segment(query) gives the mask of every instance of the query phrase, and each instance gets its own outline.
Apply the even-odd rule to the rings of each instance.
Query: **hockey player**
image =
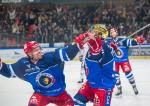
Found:
[[[111,98],[112,94],[112,90],[116,82],[115,73],[114,69],[113,71],[114,61],[113,52],[111,47],[105,42],[102,39],[102,37],[104,37],[108,35],[108,31],[107,30],[104,26],[100,24],[97,24],[92,26],[88,33],[90,38],[91,38],[87,43],[89,47],[88,53],[87,54],[85,58],[85,60],[86,76],[87,80],[79,90],[75,96],[74,95],[74,99],[75,105],[80,106],[85,106],[88,101],[89,101],[93,102],[94,106],[110,106]],[[77,42],[80,42],[80,38],[76,37],[79,38],[75,41]],[[82,42],[82,39],[81,40]]]
[[[34,41],[31,41],[24,44],[24,51],[28,57],[24,57],[20,59],[15,63],[11,64],[7,64],[5,63],[0,60],[0,74],[6,77],[10,78],[17,77],[28,82],[33,86],[34,92],[29,101],[29,102],[28,106],[45,106],[50,103],[57,104],[55,105],[62,106],[74,106],[74,103],[72,99],[69,94],[65,91],[66,86],[65,81],[65,77],[63,73],[64,67],[64,62],[67,61],[72,60],[76,55],[79,51],[79,49],[84,43],[85,42],[81,42],[81,44],[77,44],[69,45],[68,46],[61,49],[58,49],[53,52],[42,53],[42,50],[39,44],[40,43],[38,43]],[[82,41],[86,36],[87,38],[86,34],[82,34]]]
[[[84,65],[85,61],[84,62],[85,58],[85,57],[87,53],[88,49],[89,49],[87,44],[82,45],[84,46],[84,48],[80,50],[79,55],[79,59],[81,63],[80,74],[80,81],[79,79],[78,83],[83,83],[84,82],[85,70],[85,63]]]
[[[80,73],[80,81],[79,79],[78,83],[83,83],[84,81],[84,75],[85,69],[84,64],[84,60],[83,55],[81,50],[80,52],[79,61],[81,62]]]
[[[134,91],[135,95],[139,94],[138,93],[138,89],[137,89],[133,73],[130,71],[132,71],[130,63],[128,57],[128,50],[130,46],[136,45],[140,43],[140,44],[144,42],[144,38],[140,37],[140,36],[133,40],[128,38],[124,39],[126,38],[119,38],[118,36],[118,32],[116,28],[112,28],[111,30],[110,28],[110,34],[111,38],[109,42],[111,42],[110,44],[114,49],[115,47],[116,52],[115,59],[115,70],[117,73],[116,79],[117,79],[116,85],[117,89],[117,93],[114,95],[119,96],[123,95],[122,94],[122,88],[120,78],[119,71],[120,67],[122,68],[123,72],[124,72],[126,77],[129,81],[129,82],[131,85]],[[123,39],[125,40],[122,40]]]

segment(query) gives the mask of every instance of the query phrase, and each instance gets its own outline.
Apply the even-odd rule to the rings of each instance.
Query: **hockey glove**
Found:
[[[137,36],[135,39],[137,43],[142,44],[144,43],[145,39],[141,36]]]
[[[110,45],[114,50],[117,56],[121,56],[122,54],[122,53],[118,48],[117,44],[113,42],[111,42]]]
[[[88,33],[86,31],[85,33],[78,35],[80,36],[75,37],[75,42],[79,45],[81,49],[83,49],[83,45],[87,42],[89,38],[88,37]]]
[[[111,42],[110,45],[115,51],[118,50],[117,44],[113,42]]]

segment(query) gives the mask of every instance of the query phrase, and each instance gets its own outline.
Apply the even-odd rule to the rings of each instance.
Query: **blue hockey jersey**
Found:
[[[89,51],[87,54],[85,60],[85,65],[87,69],[88,72],[86,72],[87,78],[88,81],[92,88],[107,88],[105,89],[113,88],[115,84],[116,80],[115,78],[114,63],[114,53],[112,49],[107,43],[103,41],[102,46],[102,52],[98,53],[100,54],[94,55],[92,55]]]
[[[76,46],[78,45],[70,45],[61,49],[58,49],[53,52],[49,52],[44,54],[42,59],[41,59],[35,64],[32,63],[28,57],[24,57],[17,61],[16,63],[12,64],[8,64],[2,63],[3,65],[2,69],[0,70],[0,74],[1,74],[6,77],[18,77],[30,83],[32,86],[35,92],[37,92],[41,93],[46,96],[56,96],[64,92],[66,86],[65,81],[65,77],[63,73],[64,67],[64,61],[68,61],[74,58],[78,52],[79,50],[80,49]]]
[[[136,44],[138,43],[134,40],[127,38],[122,38],[119,37],[115,38],[114,39],[112,38],[108,39],[109,44],[111,42],[112,42],[116,43],[120,52],[121,52],[121,55],[118,56],[116,53],[115,57],[115,61],[118,62],[123,62],[128,61],[128,51],[130,46],[138,45]]]

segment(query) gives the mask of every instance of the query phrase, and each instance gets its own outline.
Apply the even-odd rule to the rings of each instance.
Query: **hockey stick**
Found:
[[[127,37],[128,38],[129,38],[141,31],[150,26],[150,23],[146,25],[136,31]],[[139,54],[138,55],[142,54],[141,53],[141,44],[139,44]],[[125,38],[121,40],[117,43],[120,43],[124,41],[125,40],[127,39]]]
[[[129,38],[141,31],[146,28],[150,26],[150,23],[137,30],[133,33],[126,38]],[[120,43],[124,41],[125,40],[127,39],[125,38],[121,40],[117,43]],[[89,32],[92,32],[93,28],[92,30],[93,27],[89,29]],[[83,41],[87,42],[89,39],[87,38]],[[99,36],[100,35],[96,35],[95,37]]]
[[[128,38],[129,38],[141,31],[146,28],[150,26],[150,23],[146,25],[136,31],[130,35],[128,37],[121,40],[117,43],[117,44],[121,43]],[[139,47],[139,56],[140,54],[141,48],[141,44]],[[121,53],[118,49],[117,53],[119,53],[118,56],[120,54],[121,56],[120,52]]]
[[[150,23],[146,25],[136,31],[127,37],[128,38],[129,38],[141,31],[146,28],[150,26]],[[127,39],[125,38],[121,40],[117,43],[123,42],[123,41]]]

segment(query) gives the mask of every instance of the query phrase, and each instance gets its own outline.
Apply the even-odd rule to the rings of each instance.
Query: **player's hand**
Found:
[[[136,42],[138,42],[139,44],[143,44],[145,40],[142,36],[138,36],[135,38]]]
[[[118,47],[116,43],[115,42],[111,42],[110,45],[115,51],[118,50]]]
[[[88,33],[86,31],[85,33],[78,35],[80,36],[75,37],[75,41],[78,45],[79,43],[80,48],[82,49],[84,44],[88,41],[89,37],[88,39]]]
[[[114,50],[117,56],[121,56],[122,54],[122,52],[118,49],[118,45],[114,42],[111,42],[110,45]]]

